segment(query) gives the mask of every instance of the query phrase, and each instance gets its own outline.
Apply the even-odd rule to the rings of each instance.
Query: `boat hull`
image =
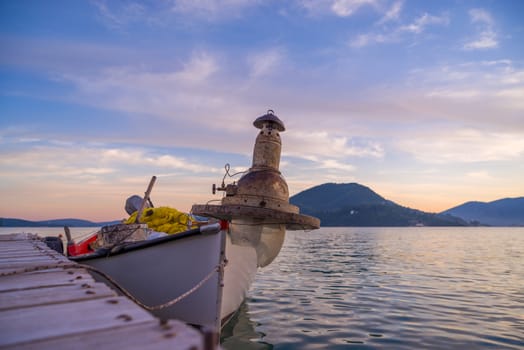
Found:
[[[237,311],[247,295],[250,287],[255,278],[257,271],[257,256],[256,249],[250,246],[244,246],[233,244],[229,232],[226,237],[226,255],[227,263],[224,270],[224,284],[221,311],[221,317],[223,321],[227,320]],[[222,322],[223,327],[226,322]]]
[[[121,288],[125,290],[137,301],[150,307],[159,306],[170,302],[186,293],[192,292],[173,305],[149,311],[161,319],[178,319],[190,324],[220,329],[221,317],[223,274],[222,268],[224,259],[226,231],[222,230],[214,233],[191,235],[175,239],[166,240],[161,238],[150,241],[144,246],[137,246],[133,249],[127,251],[106,256],[93,256],[79,257],[72,260],[88,265],[103,274],[94,273],[95,277],[111,285],[117,284]]]
[[[149,311],[161,319],[178,319],[193,325],[211,327],[218,330],[238,309],[246,297],[257,271],[257,253],[255,247],[233,244],[229,230],[216,230],[215,232],[202,234],[182,234],[155,239],[145,243],[136,243],[128,246],[122,251],[104,255],[94,254],[71,258],[73,261],[92,266],[95,278],[112,286],[120,293],[122,288],[137,301],[150,307],[163,305],[191,292],[181,300],[170,306],[162,307]]]

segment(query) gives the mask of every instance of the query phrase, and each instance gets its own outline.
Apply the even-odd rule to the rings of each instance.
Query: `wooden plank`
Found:
[[[140,308],[124,297],[113,297],[111,298],[99,299],[61,304],[48,305],[10,310],[0,312],[0,328],[2,332],[0,339],[0,346],[15,345],[19,343],[30,342],[52,337],[63,336],[127,325],[142,323],[154,319],[148,312]]]
[[[12,291],[0,293],[0,311],[26,307],[31,307],[49,304],[54,304],[79,301],[107,297],[116,296],[116,293],[112,291],[103,284],[99,283],[84,283],[82,284],[74,284],[57,286],[57,285],[52,286]]]
[[[22,253],[41,252],[43,248],[41,248],[37,246],[29,245],[31,246],[25,245],[14,245],[6,247],[3,243],[0,246],[0,253],[7,255],[7,254],[11,254],[16,255],[20,253]]]
[[[38,256],[42,255],[42,252],[38,250],[28,250],[26,251],[6,252],[0,252],[0,259],[6,259],[14,257],[27,257]]]
[[[32,239],[33,239],[38,236],[31,233],[12,233],[10,234],[0,235],[0,241],[8,241],[21,240],[26,241]]]
[[[5,257],[0,260],[0,268],[13,267],[14,265],[18,265],[26,263],[31,264],[41,262],[43,266],[44,264],[63,263],[70,263],[70,260],[66,259],[68,258],[58,253],[53,253],[46,251],[35,255],[27,256],[20,256],[19,257],[17,253],[13,253],[11,258]]]
[[[31,247],[41,241],[37,240],[12,240],[6,241],[8,240],[2,240],[4,241],[0,241],[2,243],[1,245],[2,249],[8,249],[12,247]]]
[[[43,243],[42,239],[35,235],[30,235],[30,237],[25,239],[23,234],[21,237],[17,235],[13,236],[5,235],[0,235],[0,242],[2,242],[2,244],[24,244],[41,243],[45,245],[45,243]]]
[[[118,295],[106,285],[95,281],[85,268],[58,268],[59,265],[71,265],[75,264],[62,255],[49,248],[42,242],[33,239],[34,235],[29,234],[0,236],[0,349],[91,349],[95,348],[160,349],[201,350],[205,348],[203,336],[196,330],[178,321],[171,321],[162,324],[150,314],[126,298]]]
[[[0,241],[7,241],[11,242],[18,241],[24,241],[26,242],[38,239],[38,236],[30,233],[17,233],[13,234],[4,234],[0,235]]]
[[[0,253],[0,260],[17,259],[21,258],[38,257],[47,258],[57,260],[68,260],[64,255],[56,253],[52,253],[55,251],[31,250],[33,251],[26,251],[6,252]]]
[[[2,241],[0,245],[0,251],[2,252],[13,251],[32,250],[36,250],[40,248],[38,245],[35,245],[31,243],[27,243],[23,242],[19,243],[8,242]]]
[[[26,250],[28,251],[30,250],[45,251],[52,254],[58,254],[57,252],[49,248],[44,242],[38,241],[31,241],[29,242],[1,242],[0,247],[0,252],[17,252]]]
[[[20,254],[32,253],[37,252],[41,252],[39,253],[46,252],[43,254],[56,256],[61,255],[57,252],[48,248],[47,246],[43,247],[36,245],[12,245],[10,244],[7,248],[4,244],[0,244],[0,254],[5,255],[11,254],[14,256]]]
[[[27,252],[18,252],[12,253],[14,252],[6,253],[0,253],[0,261],[3,262],[8,261],[12,261],[17,259],[44,258],[56,260],[65,260],[57,256],[45,253],[43,253],[39,251],[29,251]]]
[[[62,269],[55,269],[51,270],[48,270],[1,277],[0,292],[6,292],[16,290],[63,285],[81,284],[88,283],[94,283],[94,280],[88,272],[82,269],[69,269],[65,271]]]
[[[19,256],[19,255],[12,257],[14,256],[8,257],[0,257],[0,264],[8,264],[12,262],[23,262],[44,261],[49,261],[47,262],[55,261],[59,261],[62,259],[57,259],[54,257],[49,255],[39,254],[35,254],[33,255]]]
[[[40,247],[42,245],[46,246],[45,243],[39,240],[25,240],[27,241],[19,240],[7,241],[3,240],[5,241],[0,241],[1,244],[0,247],[1,250],[18,248],[20,249],[25,247],[26,248]]]
[[[22,262],[18,262],[10,262],[0,263],[0,274],[6,274],[14,272],[12,271],[24,270],[28,272],[35,271],[39,269],[41,270],[49,268],[55,268],[61,265],[65,265],[66,266],[73,263],[66,261],[46,261],[26,263]]]
[[[7,238],[7,237],[0,235],[3,239],[0,239],[0,243],[1,241],[3,246],[5,244],[7,245],[22,244],[31,244],[37,242],[41,242],[43,241],[39,238],[19,239],[15,237],[8,239]]]
[[[203,350],[203,344],[202,335],[196,330],[186,325],[179,321],[173,320],[161,325],[159,321],[152,321],[145,323],[101,330],[96,332],[87,332],[56,338],[50,338],[29,343],[18,344],[1,348],[12,350],[68,349],[85,350],[97,349],[156,350],[166,349],[175,350]]]

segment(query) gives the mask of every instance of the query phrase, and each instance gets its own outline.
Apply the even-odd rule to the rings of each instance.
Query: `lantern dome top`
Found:
[[[269,109],[266,114],[256,119],[253,124],[256,128],[261,129],[263,129],[266,124],[269,128],[275,129],[281,132],[286,130],[283,122],[275,115],[273,110]]]

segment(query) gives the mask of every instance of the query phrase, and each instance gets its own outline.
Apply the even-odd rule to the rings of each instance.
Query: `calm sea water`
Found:
[[[288,232],[280,256],[269,266],[260,270],[248,298],[234,320],[222,332],[222,345],[225,350],[249,349],[524,349],[524,228],[323,228],[312,232]],[[43,235],[57,235],[63,231],[59,228],[25,229],[0,228],[0,233],[21,232],[34,232]],[[73,235],[77,237],[93,232],[94,228],[73,229]]]
[[[37,234],[42,237],[49,236],[57,236],[62,235],[65,241],[65,235],[63,227],[0,227],[0,234],[21,233],[30,233]],[[100,229],[100,227],[74,227],[70,228],[73,239],[79,240],[86,237]]]
[[[278,258],[268,267],[260,270],[249,296],[234,322],[223,331],[222,342],[224,349],[484,349],[524,349],[524,228],[324,228],[311,232],[288,232],[284,246]]]

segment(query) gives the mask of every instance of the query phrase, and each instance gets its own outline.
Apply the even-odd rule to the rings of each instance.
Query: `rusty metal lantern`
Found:
[[[265,208],[293,213],[299,213],[298,207],[289,204],[289,192],[287,184],[279,169],[281,150],[281,140],[279,132],[285,131],[284,123],[276,116],[271,109],[268,113],[256,119],[253,124],[260,130],[255,142],[252,165],[246,174],[242,176],[238,182],[236,189],[231,196],[226,194],[222,201],[222,205],[238,205],[261,208]]]
[[[287,184],[279,169],[282,143],[279,133],[285,131],[284,123],[270,109],[266,114],[256,119],[253,124],[260,130],[256,139],[253,154],[252,166],[239,180],[237,184],[231,184],[217,189],[226,191],[220,205],[193,205],[192,214],[229,220],[236,229],[232,230],[232,240],[238,244],[251,244],[256,247],[259,258],[259,266],[264,266],[270,263],[277,255],[283,243],[285,230],[316,229],[320,227],[320,222],[317,218],[300,214],[298,207],[289,203],[289,192]]]

